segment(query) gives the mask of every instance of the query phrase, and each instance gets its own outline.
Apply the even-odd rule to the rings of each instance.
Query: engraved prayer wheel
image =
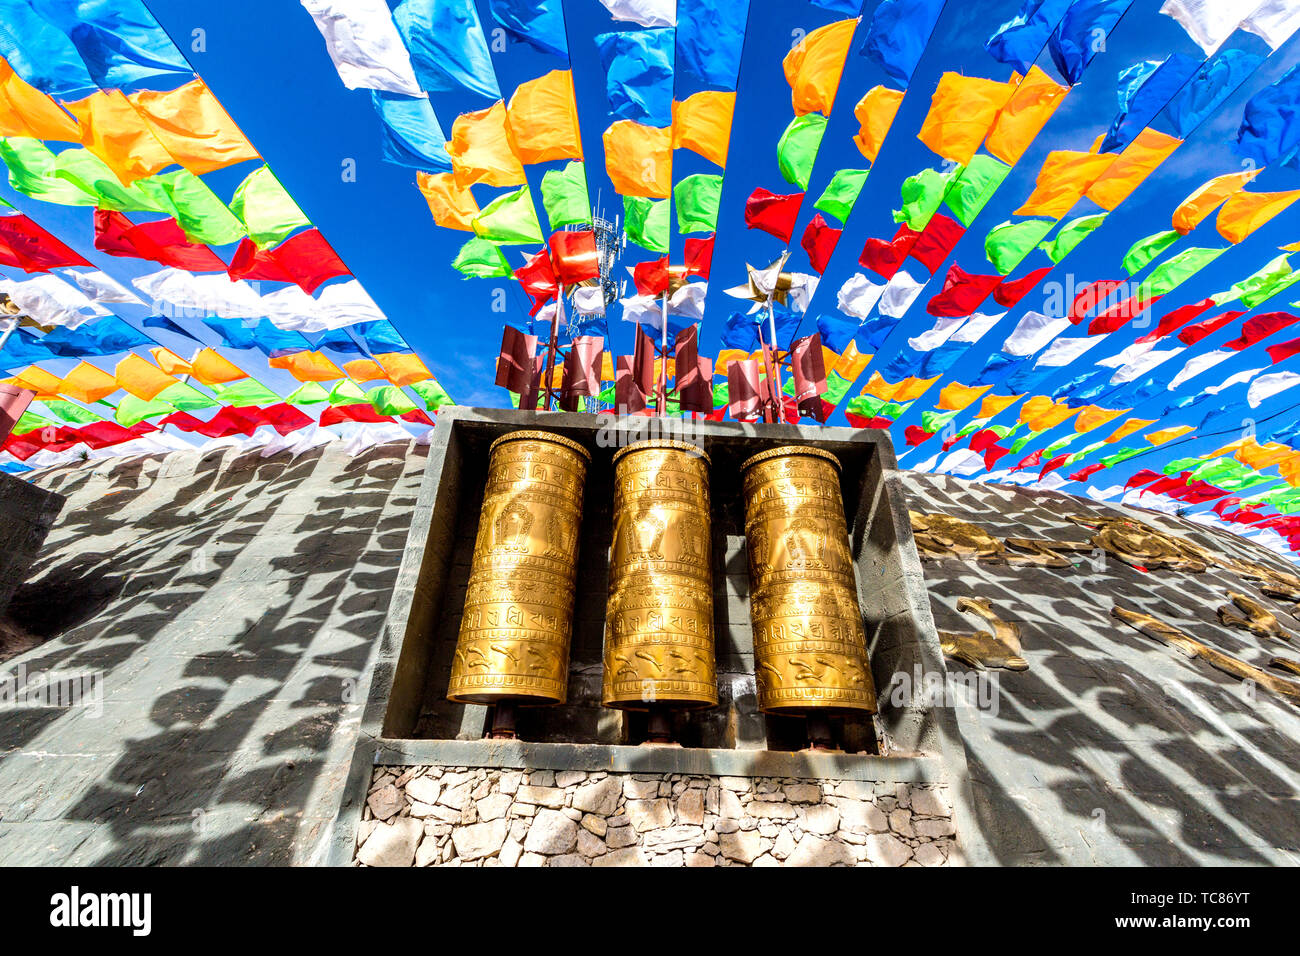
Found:
[[[839,461],[831,454],[812,447],[785,446],[755,455],[742,464],[751,588],[751,612],[759,709],[775,713],[825,713],[835,711],[876,711],[876,696],[870,669],[863,621],[857,598],[850,546],[839,480]]]
[[[566,701],[569,651],[573,615],[579,531],[589,453],[574,441],[542,431],[516,431],[493,441],[462,621],[447,694],[449,700],[467,703],[556,704]]]
[[[614,523],[603,675],[603,705],[624,709],[695,708],[714,706],[718,701],[714,649],[708,456],[693,444],[670,440],[650,440],[631,444],[614,455],[615,477]]]

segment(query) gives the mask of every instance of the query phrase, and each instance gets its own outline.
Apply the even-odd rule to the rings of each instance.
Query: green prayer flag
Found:
[[[213,387],[222,403],[237,407],[244,407],[280,403],[282,398],[254,379],[248,378],[226,385],[214,385]]]
[[[47,399],[42,402],[48,410],[62,420],[77,425],[83,425],[103,420],[99,415],[74,403],[55,399]]]
[[[328,396],[328,400],[331,405],[344,405],[370,401],[365,393],[352,379],[342,379],[333,387]]]
[[[286,403],[296,405],[304,405],[321,403],[329,401],[329,394],[319,382],[306,382],[285,398]]]
[[[716,230],[723,179],[721,175],[695,174],[686,177],[674,186],[673,195],[679,233],[684,235],[696,232],[712,232]]]
[[[910,229],[922,231],[930,219],[944,201],[944,196],[955,173],[942,173],[933,169],[926,169],[904,180],[900,188],[903,209],[893,211],[893,220],[898,223],[906,223]]]
[[[713,397],[712,402],[715,409],[723,406],[729,404],[729,387],[728,383],[725,379],[712,386]]]
[[[435,379],[429,379],[419,382],[413,383],[410,387],[424,402],[427,410],[436,412],[444,406],[455,404],[451,397]]]
[[[980,154],[974,157],[970,164],[951,176],[943,201],[954,213],[963,226],[968,227],[992,197],[1012,168],[993,157]]]
[[[135,183],[138,187],[155,198],[159,208],[173,216],[191,242],[219,246],[239,241],[246,233],[246,227],[209,188],[199,177],[184,168],[177,171],[147,178]]]
[[[1177,254],[1156,268],[1141,285],[1138,296],[1144,300],[1167,294],[1223,253],[1225,249],[1191,248]]]
[[[94,198],[93,203],[99,208],[122,212],[164,212],[163,207],[159,205],[157,197],[141,186],[147,179],[138,180],[129,186],[123,185],[112,170],[99,158],[83,148],[70,148],[58,153],[53,175],[73,184]]]
[[[1055,221],[1047,219],[1031,219],[1018,222],[1005,222],[991,230],[985,240],[986,257],[1000,274],[1006,275],[1016,267],[1041,241],[1055,226]]]
[[[644,197],[624,196],[624,209],[625,229],[628,240],[650,251],[661,253],[668,253],[670,228],[668,216],[670,204],[668,200],[654,200]]]
[[[53,426],[54,423],[43,417],[28,410],[22,414],[12,430],[13,434],[23,434],[43,428]]]
[[[172,405],[156,398],[150,402],[127,393],[118,404],[114,417],[117,423],[124,427],[129,428],[149,418],[163,416],[171,413],[176,410]]]
[[[516,190],[499,196],[482,209],[472,221],[474,232],[479,237],[499,244],[528,244],[544,242],[542,232],[528,187],[524,186]]]
[[[960,412],[954,410],[942,412],[936,411],[926,411],[921,413],[922,425],[923,430],[932,434],[937,433]]]
[[[577,161],[571,161],[561,169],[550,170],[543,175],[540,186],[543,205],[552,231],[571,224],[588,224],[592,221],[584,163]]]
[[[1230,298],[1239,299],[1248,308],[1252,308],[1283,291],[1300,279],[1300,273],[1293,273],[1289,265],[1288,256],[1282,255],[1272,260],[1256,273],[1233,285],[1229,291]]]
[[[829,183],[816,202],[814,208],[824,211],[835,217],[842,223],[846,222],[870,171],[855,169],[843,169],[836,172]]]
[[[467,278],[512,277],[513,273],[506,256],[496,244],[476,236],[468,240],[461,248],[452,263],[453,267]]]
[[[614,386],[609,386],[601,391],[597,397],[599,402],[603,405],[613,405],[616,400],[616,392]],[[514,400],[517,402],[517,398]]]
[[[1134,447],[1129,448],[1123,448],[1115,453],[1099,460],[1103,465],[1108,468],[1151,450],[1150,448]]]
[[[883,401],[873,396],[860,394],[851,399],[846,407],[847,412],[863,417],[870,418],[878,417],[885,404]]]
[[[1122,266],[1131,277],[1141,270],[1181,237],[1175,229],[1163,232],[1159,232],[1139,240],[1130,247],[1123,260]]]
[[[396,416],[417,410],[417,407],[399,386],[388,385],[375,388],[366,393],[366,398],[378,414]]]
[[[853,383],[836,372],[832,370],[827,373],[827,389],[823,396],[824,400],[835,407],[840,403]]]
[[[1059,263],[1081,242],[1105,221],[1107,215],[1103,213],[1074,219],[1063,225],[1058,233],[1051,241],[1042,243],[1040,247],[1054,263]]]
[[[16,191],[31,198],[64,205],[82,206],[95,204],[96,197],[68,180],[57,177],[55,172],[57,159],[54,153],[39,140],[23,137],[5,137],[0,140],[0,157],[8,168],[10,186]]]
[[[260,249],[275,245],[296,229],[312,224],[269,168],[264,165],[246,177],[236,189],[229,206],[230,211],[246,225],[248,235]]]
[[[786,181],[806,191],[828,119],[820,113],[813,112],[797,117],[789,124],[778,142],[777,151],[779,169]]]
[[[210,396],[200,391],[187,383],[179,382],[168,387],[158,394],[155,398],[165,401],[180,410],[189,410],[214,407],[220,404]]]

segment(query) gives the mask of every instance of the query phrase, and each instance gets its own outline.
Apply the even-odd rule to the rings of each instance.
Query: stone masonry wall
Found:
[[[466,768],[376,767],[358,833],[357,863],[369,866],[853,866],[932,866],[959,862],[950,803],[944,786],[852,781]]]

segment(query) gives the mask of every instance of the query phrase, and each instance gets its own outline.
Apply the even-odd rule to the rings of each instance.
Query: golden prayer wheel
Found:
[[[516,431],[497,439],[490,448],[489,468],[459,636],[446,697],[456,702],[544,704],[563,703],[566,699],[570,639],[572,627],[579,532],[589,452],[574,441],[541,431]]]
[[[742,464],[751,588],[751,612],[759,708],[765,712],[783,713],[876,710],[876,697],[868,657],[864,625],[857,598],[852,559],[835,455],[811,447],[785,446],[755,455]]]
[[[615,475],[614,523],[603,675],[603,705],[624,709],[709,707],[718,704],[714,649],[708,456],[693,444],[671,440],[650,440],[631,444],[614,455]]]

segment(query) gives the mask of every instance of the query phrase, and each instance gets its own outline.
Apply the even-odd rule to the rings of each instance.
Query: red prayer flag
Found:
[[[1048,266],[1037,269],[1018,279],[1004,279],[992,292],[993,297],[997,303],[1007,308],[1012,308],[1026,295],[1050,272],[1052,267]]]
[[[1171,333],[1202,314],[1214,305],[1214,301],[1210,299],[1203,300],[1174,310],[1163,317],[1159,322],[1154,330],[1140,337],[1136,341],[1140,343],[1157,340]]]
[[[515,277],[520,281],[524,291],[534,303],[530,313],[535,316],[544,304],[557,296],[558,286],[550,258],[546,250],[541,250],[528,258],[525,265],[514,271]]]
[[[907,445],[914,447],[922,444],[935,434],[925,430],[919,426],[915,425],[909,425],[904,430],[904,437]]]
[[[71,266],[90,266],[89,262],[25,215],[0,215],[0,264],[21,268],[27,273],[46,272],[53,268]]]
[[[819,211],[807,225],[800,244],[807,254],[812,267],[819,275],[824,272],[835,249],[843,230],[829,226],[823,215]]]
[[[958,222],[943,214],[936,213],[931,218],[919,235],[908,253],[924,266],[933,275],[946,259],[963,235],[965,230]]]
[[[296,235],[271,249],[260,249],[249,238],[242,239],[227,270],[232,280],[244,278],[296,283],[309,295],[328,279],[352,274],[317,228],[312,228]]]
[[[893,239],[888,241],[872,238],[867,239],[859,258],[859,264],[888,280],[895,275],[919,238],[920,233],[903,224],[899,226]]]
[[[1230,311],[1186,327],[1179,332],[1178,339],[1186,345],[1192,345],[1226,325],[1245,314],[1245,311]]]
[[[668,255],[656,259],[636,264],[633,269],[633,282],[639,295],[658,296],[669,288],[670,278]]]
[[[1113,292],[1124,284],[1124,280],[1100,280],[1085,285],[1076,296],[1071,306],[1068,316],[1072,324],[1079,324]]]
[[[95,236],[94,244],[97,249],[114,256],[138,258],[189,271],[227,271],[227,265],[206,246],[189,242],[179,224],[172,218],[135,225],[121,213],[110,210],[96,209],[94,217]]]
[[[704,238],[685,238],[683,245],[684,249],[685,271],[687,275],[698,275],[705,279],[709,278],[714,247],[715,234]]]
[[[1238,351],[1246,348],[1279,330],[1299,321],[1300,317],[1283,312],[1273,312],[1256,316],[1243,323],[1242,333],[1237,339],[1224,343],[1225,348]]]
[[[559,283],[566,285],[576,285],[586,280],[599,277],[599,260],[594,231],[590,230],[559,231],[551,235],[549,243],[554,276]]]
[[[751,229],[760,229],[788,243],[791,238],[796,220],[805,194],[801,192],[787,195],[774,194],[759,186],[751,194],[746,201],[744,215],[745,225]]]
[[[1159,297],[1143,300],[1135,296],[1126,299],[1095,318],[1090,323],[1087,330],[1088,335],[1105,334],[1119,329],[1159,300]]]
[[[1002,276],[998,274],[984,275],[967,273],[954,263],[945,278],[943,291],[931,299],[927,305],[927,313],[940,317],[957,317],[971,315],[1002,280]]]

